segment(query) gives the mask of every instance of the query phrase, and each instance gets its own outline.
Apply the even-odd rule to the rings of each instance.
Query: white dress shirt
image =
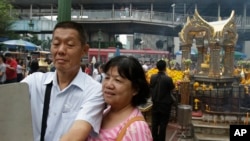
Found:
[[[76,120],[84,120],[90,123],[94,130],[91,134],[96,135],[99,131],[102,119],[102,115],[104,106],[104,101],[101,90],[101,84],[96,81],[86,74],[80,69],[77,75],[69,85],[61,91],[58,85],[56,72],[49,72],[45,73],[37,72],[26,77],[22,82],[28,83],[29,87],[31,105],[32,121],[33,127],[34,141],[40,141],[41,124],[43,111],[44,97],[45,93],[46,85],[53,81],[53,85],[51,91],[51,96],[50,101],[49,112],[47,121],[47,125],[45,137],[45,141],[58,141],[62,135],[68,131],[72,124]]]

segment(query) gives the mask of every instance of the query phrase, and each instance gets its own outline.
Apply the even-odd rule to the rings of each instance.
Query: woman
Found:
[[[104,112],[104,115],[99,136],[95,137],[89,137],[89,141],[101,141],[105,140],[114,141],[152,141],[152,137],[150,129],[147,123],[144,119],[134,121],[130,124],[127,124],[132,119],[135,117],[144,117],[140,111],[137,106],[141,105],[146,103],[149,96],[149,87],[146,80],[143,69],[141,65],[138,60],[133,57],[117,56],[108,61],[104,68],[105,77],[102,84],[103,94],[105,101],[108,105]],[[123,135],[119,134],[123,131],[121,130],[125,131]],[[117,139],[119,135],[120,139]],[[126,123],[127,127],[125,127]]]
[[[105,77],[105,73],[103,72],[104,66],[106,64],[100,64],[98,67],[98,75],[97,75],[95,80],[101,83],[102,83]]]

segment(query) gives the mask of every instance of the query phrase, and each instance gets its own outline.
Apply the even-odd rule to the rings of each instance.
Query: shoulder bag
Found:
[[[137,121],[145,121],[144,117],[140,116],[136,116],[136,117],[131,118],[125,125],[121,130],[117,137],[116,141],[122,141],[122,139],[124,136],[128,127],[134,122]]]

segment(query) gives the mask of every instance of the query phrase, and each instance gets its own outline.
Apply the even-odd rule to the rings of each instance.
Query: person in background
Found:
[[[17,73],[16,71],[17,67],[17,63],[15,59],[13,58],[11,53],[7,53],[5,54],[6,62],[6,79],[5,83],[13,83],[17,82]]]
[[[6,66],[4,62],[5,62],[5,59],[3,55],[1,53],[0,55],[0,84],[4,84],[6,80]]]
[[[23,61],[20,59],[18,59],[17,62],[18,62],[16,72],[17,70],[17,82],[20,82],[24,77],[24,71],[25,69]]]
[[[146,61],[145,61],[142,66],[145,73],[147,72],[149,67],[148,66]]]
[[[85,56],[88,52],[89,47],[87,43],[86,44],[87,38],[86,33],[83,27],[78,23],[70,21],[64,21],[56,24],[53,30],[52,37],[52,41],[50,49],[52,55],[52,59],[55,67],[55,72],[49,72],[43,73],[39,72],[33,73],[24,78],[21,82],[28,84],[30,97],[34,139],[34,141],[39,141],[44,137],[41,133],[43,125],[47,126],[46,127],[44,139],[46,141],[83,141],[87,139],[89,135],[96,136],[99,132],[102,119],[102,115],[105,104],[102,94],[102,88],[100,83],[92,79],[92,77],[82,72],[81,68],[81,58]],[[47,104],[49,104],[48,115],[43,114],[43,107],[46,106],[45,97],[45,89],[51,87],[51,91],[47,91],[47,94],[50,94],[50,100]],[[41,125],[43,119],[47,119],[47,122]]]
[[[92,75],[93,79],[97,80],[96,79],[97,75],[98,77],[99,71],[98,73],[98,68],[100,64],[99,63],[95,63],[94,66]]]
[[[95,137],[90,136],[87,141],[114,141],[119,139],[119,141],[152,141],[152,137],[150,129],[147,122],[145,121],[141,112],[138,106],[146,103],[150,95],[149,91],[150,91],[148,84],[145,77],[144,71],[141,65],[136,58],[132,57],[122,56],[116,56],[107,62],[104,67],[105,77],[102,84],[102,90],[104,99],[107,104],[107,108],[105,110],[100,132],[99,136]],[[140,117],[140,120],[131,120]],[[124,135],[122,131],[122,130],[125,130]],[[127,127],[125,126],[127,123]]]
[[[91,76],[91,72],[90,65],[87,63],[85,67],[85,68],[84,72],[89,75]]]
[[[25,66],[26,66],[25,78],[27,76],[30,70],[30,66],[31,58],[29,54],[26,58],[25,62],[26,62]]]
[[[31,61],[30,64],[30,70],[28,74],[29,75],[35,72],[38,72],[39,67],[39,63],[38,60],[35,59]]]
[[[86,66],[86,64],[82,63],[81,62],[81,66],[82,72],[85,72]]]
[[[55,70],[54,64],[53,63],[51,59],[48,59],[47,63],[48,63],[47,71],[45,72],[49,71],[54,72]]]
[[[98,71],[98,75],[97,75],[95,80],[101,83],[102,83],[105,77],[105,73],[103,72],[104,66],[106,64],[101,64],[100,66],[99,64]]]
[[[171,110],[171,106],[173,103],[173,101],[171,97],[171,92],[175,87],[172,78],[166,75],[166,62],[163,60],[159,60],[156,65],[157,69],[158,69],[158,73],[151,76],[150,81],[150,86],[152,90],[151,92],[152,100],[153,104],[151,112],[152,114],[151,118],[152,133],[154,141],[165,141],[166,135],[166,130],[170,116]]]

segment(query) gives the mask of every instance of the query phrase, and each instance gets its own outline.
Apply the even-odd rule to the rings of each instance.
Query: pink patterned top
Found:
[[[146,121],[135,121],[128,127],[126,132],[122,140],[123,141],[153,141],[151,131]],[[89,136],[88,141],[115,141],[119,133],[125,125],[129,119],[130,119],[136,116],[143,116],[139,109],[137,108],[134,109],[134,110],[128,118],[121,123],[115,127],[108,129],[101,129],[99,135],[96,137],[90,137]]]

